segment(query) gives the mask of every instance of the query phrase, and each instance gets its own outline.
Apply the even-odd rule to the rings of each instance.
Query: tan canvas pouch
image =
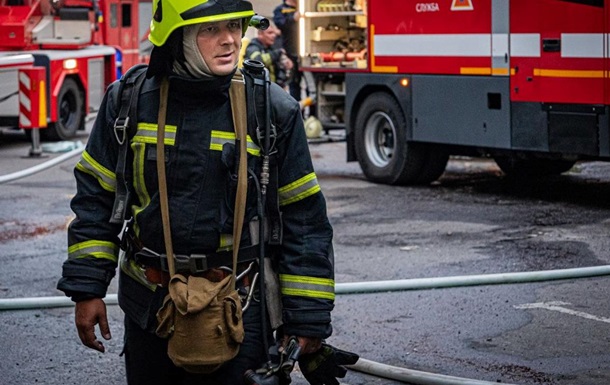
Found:
[[[162,337],[169,337],[168,346],[168,355],[175,365],[193,373],[210,373],[216,370],[224,363],[235,357],[244,338],[244,333],[241,302],[233,284],[233,276],[228,276],[219,282],[212,282],[205,278],[192,276],[186,277],[177,273],[172,279],[169,286],[169,293],[157,315],[159,325],[156,333]]]

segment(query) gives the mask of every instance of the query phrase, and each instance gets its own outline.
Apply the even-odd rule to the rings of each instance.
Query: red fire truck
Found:
[[[39,128],[41,139],[62,140],[72,138],[77,131],[84,129],[85,116],[98,109],[106,87],[119,76],[121,71],[140,61],[139,48],[138,0],[0,0],[0,126],[16,126],[26,129]],[[25,130],[31,136],[32,130]]]
[[[493,158],[503,171],[509,174],[534,176],[563,173],[580,160],[610,160],[610,3],[600,0],[305,0],[300,3],[300,52],[303,70],[313,75],[317,100],[316,114],[326,130],[345,127],[349,161],[358,161],[366,177],[372,181],[391,184],[430,183],[444,172],[449,155],[485,156]]]

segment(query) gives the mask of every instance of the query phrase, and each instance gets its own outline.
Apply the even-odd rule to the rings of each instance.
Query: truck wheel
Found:
[[[537,159],[533,158],[520,159],[514,156],[499,156],[493,158],[496,163],[504,173],[510,176],[523,177],[533,177],[557,175],[561,174],[571,169],[577,161],[565,160]]]
[[[73,138],[78,130],[84,127],[84,121],[85,115],[83,105],[84,103],[83,96],[75,80],[70,78],[66,78],[63,83],[58,96],[57,107],[57,112],[58,118],[57,122],[50,124],[48,128],[40,131],[42,140],[50,141],[67,140]]]
[[[377,92],[367,97],[357,115],[355,125],[355,148],[359,163],[366,178],[377,183],[402,185],[407,184],[422,183],[418,179],[426,160],[426,154],[423,147],[407,142],[407,123],[400,107],[394,98],[383,92]]]

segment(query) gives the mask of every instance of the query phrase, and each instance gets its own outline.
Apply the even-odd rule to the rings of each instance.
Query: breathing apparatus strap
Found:
[[[275,246],[281,245],[283,234],[280,207],[279,209],[277,151],[276,147],[277,131],[272,119],[271,113],[269,72],[261,62],[248,59],[244,61],[243,73],[246,84],[246,97],[248,105],[248,126],[257,128],[252,138],[256,137],[263,159],[262,169],[260,179],[262,200],[264,211],[269,228],[268,244]]]
[[[128,209],[130,198],[130,189],[125,175],[128,155],[128,149],[131,138],[135,133],[132,125],[137,125],[137,106],[139,97],[140,89],[144,81],[147,66],[143,64],[139,64],[129,69],[121,79],[119,85],[119,95],[120,109],[114,124],[114,131],[115,137],[120,146],[115,173],[116,177],[116,189],[115,198],[110,223],[118,224],[123,223]]]

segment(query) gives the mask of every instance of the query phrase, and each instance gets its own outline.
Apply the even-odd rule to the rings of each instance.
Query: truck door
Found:
[[[541,0],[533,2],[528,0],[512,0],[511,5],[511,63],[514,67],[514,75],[511,79],[511,100],[519,102],[528,102],[532,112],[538,111],[546,139],[539,143],[541,149],[554,153],[596,155],[606,152],[603,139],[604,133],[599,130],[604,114],[603,106],[605,99],[604,89],[606,64],[604,58],[607,54],[605,47],[605,9],[603,0]],[[533,135],[534,130],[527,135]]]
[[[515,73],[513,80],[513,100],[549,103],[582,104],[602,104],[604,100],[604,43],[605,13],[603,0],[541,0],[532,2],[527,0],[511,0],[511,51]]]
[[[139,61],[139,37],[138,20],[139,20],[137,0],[112,0],[107,3],[107,9],[105,13],[107,15],[106,38],[105,44],[117,46],[121,49],[122,57],[122,70],[124,72]]]

